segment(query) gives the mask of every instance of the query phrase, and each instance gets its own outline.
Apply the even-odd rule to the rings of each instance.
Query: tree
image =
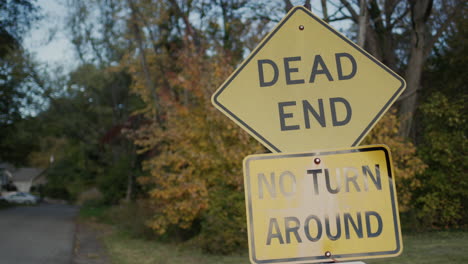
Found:
[[[142,1],[128,1],[132,6],[128,26],[130,35],[135,45],[122,62],[133,76],[132,90],[146,103],[146,107],[137,112],[145,117],[145,121],[131,133],[139,154],[145,157],[143,168],[148,172],[147,176],[140,177],[138,181],[146,191],[152,216],[147,223],[157,233],[162,234],[176,230],[190,230],[196,222],[202,221],[201,233],[204,249],[226,253],[244,244],[245,236],[237,236],[235,230],[245,230],[245,215],[243,197],[238,193],[242,190],[241,165],[240,160],[250,151],[257,152],[265,149],[214,110],[209,102],[212,92],[240,60],[243,49],[239,40],[256,35],[248,31],[249,22],[240,23],[241,19],[240,9],[246,7],[246,1],[163,1],[154,6]],[[217,223],[221,213],[238,220],[230,226],[228,231]],[[224,238],[225,252],[220,248],[218,242]],[[193,23],[192,16],[200,17],[200,23]],[[231,203],[236,203],[228,210],[222,210]]]
[[[179,0],[152,1],[134,0],[110,0],[106,1],[70,1],[70,31],[82,65],[71,74],[67,96],[52,101],[55,114],[66,112],[75,117],[77,122],[61,121],[73,151],[79,154],[69,156],[87,164],[85,175],[98,175],[92,180],[102,186],[115,182],[112,189],[108,187],[108,200],[116,204],[136,179],[142,192],[139,196],[150,216],[147,223],[156,233],[176,235],[185,230],[200,236],[201,245],[208,251],[226,253],[246,244],[245,237],[238,234],[246,231],[241,161],[248,154],[264,152],[264,148],[215,110],[210,103],[211,94],[242,59],[243,55],[255,46],[273,24],[293,2],[284,0],[284,6],[271,1]],[[412,22],[419,16],[413,8],[413,1],[336,1],[320,1],[324,17],[326,21],[351,20],[359,29],[353,37],[375,56],[397,72],[411,74],[409,56],[416,56],[410,45],[415,29]],[[400,206],[403,212],[412,209],[415,193],[422,186],[422,179],[416,176],[424,170],[425,164],[415,156],[416,148],[397,132],[400,124],[393,109],[376,127],[367,140],[373,143],[387,143],[394,151],[398,182]],[[432,16],[424,17],[431,34],[444,25]],[[432,10],[448,15],[442,7],[454,7],[455,2],[444,4],[437,2]],[[132,172],[141,162],[145,174],[137,178]],[[142,107],[132,99],[129,92],[138,96]],[[312,1],[299,1],[309,7]],[[219,219],[232,220],[227,224]],[[78,147],[78,140],[86,143]]]
[[[133,28],[126,22],[132,11],[127,4],[132,1],[69,1],[68,25],[75,49],[82,63],[79,70],[72,75],[76,85],[95,95],[93,99],[96,106],[93,111],[104,120],[109,122],[100,126],[101,132],[95,139],[100,144],[101,160],[104,169],[98,182],[104,192],[111,191],[106,185],[114,180],[118,186],[113,194],[105,193],[106,200],[113,203],[119,202],[122,192],[128,202],[133,197],[136,176],[139,170],[138,158],[132,141],[127,138],[125,130],[132,130],[140,120],[138,114],[132,115],[134,111],[141,107],[141,101],[135,96],[130,93],[131,78],[129,70],[123,62],[127,55],[126,51],[134,50],[135,46],[127,37],[131,34],[127,27]]]
[[[0,2],[0,59],[3,59],[12,51],[20,48],[24,33],[28,30],[32,23],[38,18],[37,13],[38,9],[35,4],[35,0],[30,1],[28,0],[8,0]]]
[[[468,183],[466,175],[468,169],[467,152],[467,120],[468,110],[466,106],[467,94],[467,77],[464,73],[464,67],[467,63],[467,48],[465,44],[468,38],[466,30],[467,25],[467,19],[459,18],[447,30],[444,35],[445,43],[437,47],[429,58],[423,73],[423,85],[427,88],[421,92],[421,103],[417,110],[418,127],[417,139],[419,156],[428,164],[429,169],[418,176],[422,184],[415,194],[416,205],[418,209],[417,218],[422,226],[432,228],[463,227],[467,225],[468,214],[467,216],[468,200],[467,193]]]
[[[421,74],[425,62],[434,46],[441,41],[441,36],[454,19],[463,14],[466,4],[462,1],[435,1],[431,0],[413,1],[386,1],[364,0],[360,1],[360,6],[346,0],[340,0],[342,7],[348,13],[340,12],[343,17],[350,17],[352,21],[360,26],[361,32],[365,29],[365,48],[378,59],[397,72],[405,72],[404,76],[407,82],[407,88],[400,99],[400,111],[399,115],[402,121],[399,133],[403,137],[415,136],[411,133],[413,126],[413,118],[417,105],[417,95],[419,90],[423,88],[421,84]],[[368,21],[364,22],[361,14],[368,17]],[[359,7],[367,9],[359,11]]]
[[[42,134],[41,149],[31,155],[37,164],[41,161],[40,157],[55,155],[54,170],[50,170],[52,177],[55,170],[55,175],[65,174],[72,175],[71,181],[77,183],[75,190],[68,190],[68,186],[62,186],[70,194],[70,198],[76,198],[79,192],[94,185],[99,185],[104,195],[106,202],[116,203],[125,197],[130,201],[134,185],[134,181],[139,169],[136,163],[136,156],[133,143],[125,136],[123,131],[131,126],[130,113],[138,106],[139,100],[129,94],[130,76],[124,72],[117,71],[113,69],[101,69],[92,64],[83,64],[70,74],[66,85],[68,88],[65,94],[50,99],[49,108],[41,113],[36,118],[42,126],[38,133]],[[67,182],[57,181],[54,189]],[[47,163],[47,161],[42,160],[42,164]],[[111,182],[113,188],[108,188]],[[67,149],[66,153],[62,149]]]
[[[35,82],[31,77],[35,71],[35,66],[32,60],[22,48],[21,42],[25,33],[37,18],[37,8],[34,3],[36,1],[18,0],[11,0],[0,2],[0,129],[2,132],[0,135],[0,159],[4,161],[9,161],[15,163],[26,163],[27,151],[34,148],[34,141],[31,141],[32,134],[23,131],[19,128],[24,128],[24,124],[18,124],[25,116],[29,115],[33,107],[33,103],[37,99],[38,95],[34,94],[39,88]]]

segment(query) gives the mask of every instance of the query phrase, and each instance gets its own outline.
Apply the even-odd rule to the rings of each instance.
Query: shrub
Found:
[[[467,173],[468,169],[467,136],[468,128],[466,120],[467,110],[465,103],[468,99],[466,95],[451,99],[437,91],[420,107],[422,128],[421,133],[422,137],[418,153],[429,166],[429,169],[419,175],[418,180],[422,183],[418,189],[416,204],[418,210],[416,215],[419,221],[427,227],[445,228],[466,226],[468,217],[468,180]]]
[[[174,94],[161,94],[161,105],[164,110],[164,121],[163,126],[151,119],[131,135],[140,153],[153,154],[143,162],[143,168],[148,172],[147,176],[139,177],[138,181],[148,194],[148,201],[151,217],[148,222],[148,226],[161,236],[171,233],[193,234],[199,228],[195,225],[201,220],[201,230],[200,243],[206,250],[215,253],[230,253],[240,246],[246,246],[245,225],[246,226],[242,174],[242,159],[247,155],[265,151],[262,146],[214,108],[210,103],[211,95],[218,86],[232,71],[232,63],[227,56],[206,57],[193,55],[194,50],[188,48],[176,55],[181,71],[168,76],[168,80]],[[149,108],[148,115],[157,111],[146,91],[144,84],[135,83],[134,90],[146,98]]]
[[[119,160],[105,169],[99,176],[97,179],[97,183],[100,190],[103,196],[104,201],[108,204],[118,204],[121,199],[125,197],[127,189],[127,183],[128,173],[133,173],[130,166],[130,163],[127,157],[124,157]]]
[[[413,195],[416,189],[421,186],[421,182],[417,175],[425,170],[427,166],[416,154],[416,147],[412,143],[398,135],[400,123],[396,115],[396,110],[394,109],[389,110],[371,131],[364,141],[363,144],[385,144],[390,148],[392,156],[395,177],[396,189],[398,198],[399,210],[401,212],[409,212],[414,206],[414,199]]]
[[[210,193],[209,206],[203,217],[201,237],[201,246],[203,250],[210,253],[225,254],[229,254],[247,248],[247,233],[246,214],[244,192],[227,187],[217,187],[212,189]]]
[[[147,222],[151,216],[151,212],[148,208],[146,201],[139,200],[139,201],[112,206],[106,213],[106,219],[108,219],[120,229],[124,231],[130,235],[134,237],[143,238],[154,238],[154,231],[148,227]]]

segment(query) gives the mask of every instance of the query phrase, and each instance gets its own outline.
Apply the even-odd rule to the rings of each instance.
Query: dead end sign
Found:
[[[309,153],[251,155],[244,159],[244,177],[250,259],[252,263],[308,263],[388,257],[400,255],[403,247],[398,212],[398,207],[390,153],[389,149],[382,144],[369,146]]]
[[[213,105],[230,118],[273,152],[296,152],[358,145],[403,91],[406,85],[403,79],[351,41],[303,7],[294,7],[212,96]]]

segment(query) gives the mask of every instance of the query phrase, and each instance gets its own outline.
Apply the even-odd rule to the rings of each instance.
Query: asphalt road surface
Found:
[[[72,260],[74,235],[75,229],[74,219],[78,211],[76,207],[65,205],[61,205],[42,204],[35,206],[21,206],[4,210],[0,210],[0,264],[70,264]]]

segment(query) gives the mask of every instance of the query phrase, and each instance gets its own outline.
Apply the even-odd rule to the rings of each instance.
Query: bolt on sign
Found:
[[[213,105],[230,118],[273,152],[297,152],[319,149],[357,146],[403,91],[406,85],[403,79],[351,41],[303,7],[294,7],[265,38],[240,66],[213,95],[212,100]]]
[[[252,263],[307,263],[350,260],[397,256],[402,252],[402,240],[399,221],[398,208],[391,158],[389,149],[383,145],[373,145],[340,150],[332,150],[310,153],[250,155],[244,159],[244,174],[250,259]]]

